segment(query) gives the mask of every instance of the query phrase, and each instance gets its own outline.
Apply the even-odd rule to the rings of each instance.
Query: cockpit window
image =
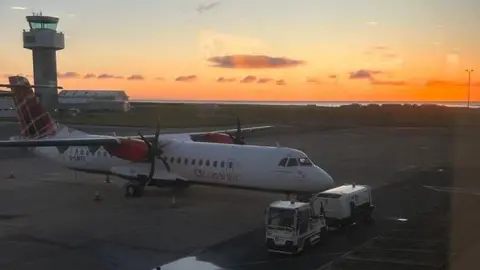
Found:
[[[298,162],[297,159],[293,158],[290,158],[288,161],[287,167],[291,167],[298,166]]]
[[[283,158],[279,163],[278,166],[285,167],[287,160],[287,158]]]
[[[299,158],[298,161],[299,165],[302,166],[311,166],[314,164],[307,158]]]

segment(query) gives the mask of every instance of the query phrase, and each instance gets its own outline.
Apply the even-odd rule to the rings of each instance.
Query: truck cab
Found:
[[[325,218],[319,215],[315,215],[310,203],[289,201],[277,201],[270,204],[265,212],[266,238],[266,244],[268,251],[273,252],[291,254],[295,254],[301,252],[307,247],[315,244],[325,237],[328,229]]]

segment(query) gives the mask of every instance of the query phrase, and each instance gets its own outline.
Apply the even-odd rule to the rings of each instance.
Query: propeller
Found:
[[[145,143],[147,146],[148,150],[147,159],[150,164],[150,168],[147,180],[145,184],[146,187],[151,181],[155,172],[155,163],[157,158],[161,160],[165,166],[168,172],[170,172],[170,167],[165,158],[161,156],[163,153],[162,146],[159,145],[158,140],[160,133],[160,123],[158,117],[157,120],[155,134],[153,142],[149,142],[139,131],[138,133],[141,138]]]
[[[237,128],[234,136],[230,133],[226,132],[228,136],[232,139],[233,143],[236,144],[242,145],[246,144],[244,137],[242,133],[240,118],[237,115]]]

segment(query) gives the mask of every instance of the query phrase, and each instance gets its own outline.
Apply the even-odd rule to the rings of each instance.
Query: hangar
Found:
[[[122,111],[124,112],[130,110],[130,105],[129,98],[125,91],[117,90],[62,90],[59,94],[59,108],[64,110],[73,109],[77,109],[81,111]]]

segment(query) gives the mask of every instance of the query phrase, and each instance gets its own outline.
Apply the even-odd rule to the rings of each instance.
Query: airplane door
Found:
[[[235,170],[234,169],[234,161],[232,159],[228,159],[230,160],[227,160],[226,173],[229,174],[233,174]]]
[[[235,164],[234,160],[230,159],[228,159],[226,165],[226,180],[229,182],[235,182],[238,180],[238,176],[235,172]]]

